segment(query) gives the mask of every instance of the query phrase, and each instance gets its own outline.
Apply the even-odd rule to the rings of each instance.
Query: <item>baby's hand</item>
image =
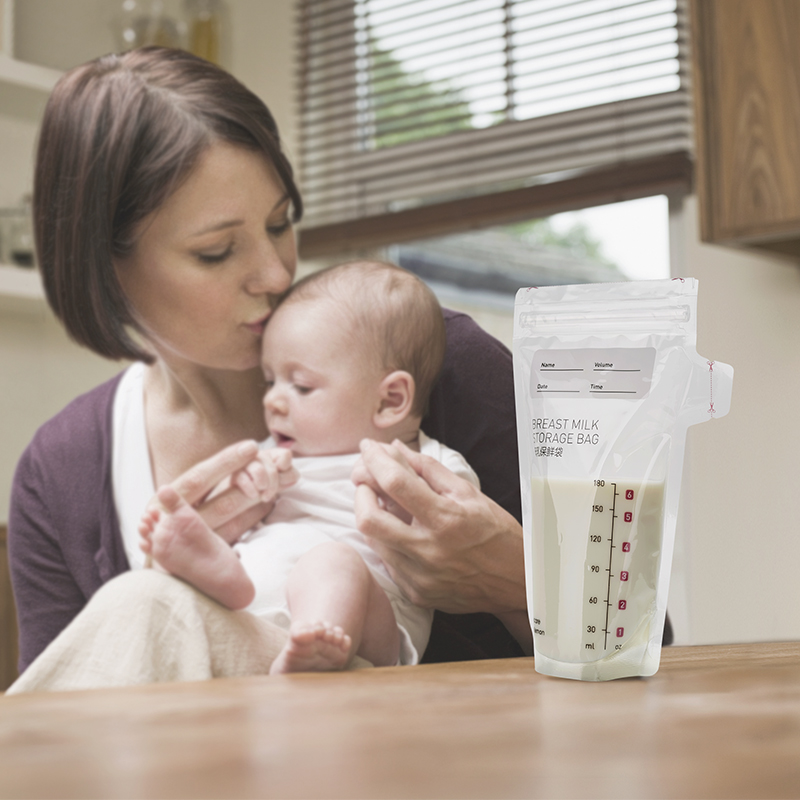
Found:
[[[292,465],[292,452],[284,448],[272,448],[259,451],[256,458],[245,467],[232,475],[231,484],[238,487],[247,497],[262,502],[272,502],[280,491],[296,483],[299,478],[298,472]]]

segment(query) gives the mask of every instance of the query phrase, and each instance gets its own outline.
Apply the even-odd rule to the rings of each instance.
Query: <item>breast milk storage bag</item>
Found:
[[[654,674],[659,666],[687,427],[728,413],[733,372],[730,366],[702,358],[696,352],[697,280],[687,279],[520,289],[516,296],[513,353],[520,464],[528,607],[533,634],[536,671],[566,678],[593,681]]]

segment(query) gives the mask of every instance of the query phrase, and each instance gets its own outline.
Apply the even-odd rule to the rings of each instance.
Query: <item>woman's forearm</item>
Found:
[[[449,557],[459,556],[471,565],[471,575],[465,575],[462,583],[453,586],[453,602],[463,605],[462,612],[488,612],[496,615],[524,611],[527,599],[525,581],[522,528],[516,520],[499,506],[484,496],[479,495],[467,518],[461,541],[463,550],[459,553],[455,546]]]

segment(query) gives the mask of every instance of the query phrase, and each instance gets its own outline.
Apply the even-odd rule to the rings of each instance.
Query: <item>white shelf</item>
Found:
[[[0,53],[0,82],[10,85],[38,91],[47,94],[51,91],[62,75],[60,71],[45,67],[16,60]]]
[[[0,297],[44,301],[45,297],[39,272],[35,269],[29,269],[0,264]]]

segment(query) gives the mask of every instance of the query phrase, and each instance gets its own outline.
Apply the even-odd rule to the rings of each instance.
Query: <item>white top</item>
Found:
[[[112,484],[115,503],[125,550],[131,569],[137,569],[145,567],[145,556],[139,546],[140,539],[138,525],[149,502],[155,494],[155,489],[146,433],[144,409],[144,386],[145,364],[137,362],[126,370],[117,388],[113,408],[112,443]]]

